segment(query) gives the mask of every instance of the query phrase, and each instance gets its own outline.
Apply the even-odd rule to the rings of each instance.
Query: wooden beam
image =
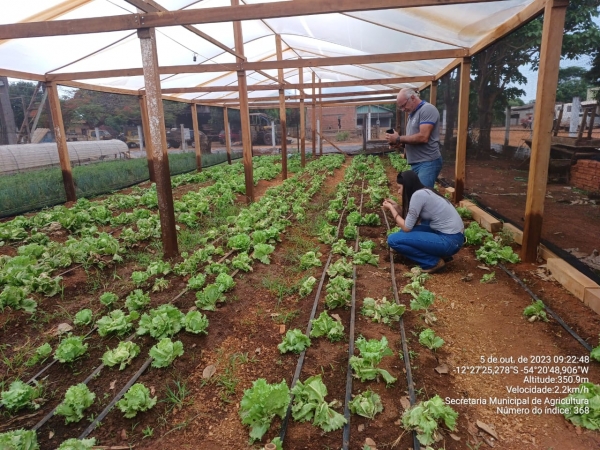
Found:
[[[305,167],[306,162],[305,151],[305,110],[304,99],[305,95],[304,90],[304,70],[301,68],[299,68],[299,79],[300,103],[300,137],[301,163],[301,167]]]
[[[169,11],[153,0],[124,0],[136,7],[141,11],[151,13]],[[240,56],[235,51],[203,32],[191,25],[183,25],[184,28],[202,38],[226,52],[238,57]]]
[[[242,135],[243,153],[243,160],[245,175],[246,200],[248,204],[254,201],[253,167],[252,164],[252,140],[250,127],[246,72],[238,69],[237,74],[239,90],[240,106],[240,118]],[[239,54],[244,55],[244,48],[241,21],[233,21],[235,49]],[[239,0],[231,0],[231,8],[236,8],[239,4]],[[237,62],[242,62],[239,57]]]
[[[360,55],[333,57],[311,58],[294,59],[279,61],[238,62],[229,64],[201,64],[165,66],[159,68],[160,74],[204,73],[220,72],[232,72],[242,70],[252,70],[257,71],[261,70],[292,69],[301,67],[308,68],[323,66],[330,66],[366,64],[444,59],[468,56],[468,51],[464,49],[452,49],[450,50],[433,50],[409,52]],[[142,70],[137,68],[128,68],[126,69],[119,69],[101,70],[89,72],[68,72],[52,74],[47,74],[46,78],[50,81],[64,81],[103,78],[138,76],[142,74]]]
[[[77,200],[75,187],[72,172],[69,154],[67,144],[59,98],[56,83],[46,83],[46,89],[47,89],[54,134],[57,146],[62,174],[64,187],[67,201],[72,202]]]
[[[322,80],[320,78],[319,81],[319,131],[322,132],[323,128],[323,104],[322,89],[321,84]],[[319,155],[322,156],[323,154],[323,141],[319,135]]]
[[[140,95],[139,98],[141,118],[142,118],[142,124],[144,136],[143,137],[147,160],[149,173],[149,177],[151,182],[156,182],[156,176],[154,168],[153,159],[154,150],[153,149],[149,131],[150,129],[150,125],[147,108],[147,101],[144,95]]]
[[[253,20],[345,12],[393,9],[456,4],[481,3],[494,0],[346,0],[342,2],[325,2],[321,0],[303,0],[291,2],[275,2],[208,8],[188,9],[176,11],[108,16],[102,17],[0,25],[0,39],[12,39],[66,35],[86,34],[137,29],[148,27],[164,27],[178,25],[187,25],[248,20]]]
[[[388,94],[397,92],[393,89],[386,89],[384,90],[343,92],[337,93],[321,94],[320,98],[333,98],[354,97],[358,100],[363,97],[367,100],[372,96],[379,94]],[[197,100],[207,103],[221,104],[228,103],[236,103],[240,100],[236,98],[223,98],[221,99],[215,99]],[[248,100],[252,102],[269,101],[274,101],[278,98],[273,96],[269,96],[267,97],[252,97]],[[303,96],[299,95],[287,95],[285,97],[286,101],[298,100]]]
[[[281,147],[282,169],[282,180],[287,180],[287,125],[286,118],[285,93],[282,87],[279,91],[279,101],[280,123],[282,138]],[[278,61],[282,61],[282,42],[280,34],[275,35],[276,52]],[[284,80],[283,69],[279,68],[278,71],[278,80],[282,85]],[[275,131],[275,141],[272,145],[276,146],[277,133]]]
[[[466,171],[466,154],[468,127],[468,114],[470,85],[470,75],[471,63],[470,58],[465,58],[461,64],[460,73],[460,82],[458,120],[457,141],[455,168],[455,201],[458,202],[463,199]]]
[[[428,82],[433,80],[434,76],[421,76],[417,77],[402,77],[371,79],[360,79],[348,81],[328,82],[322,82],[322,88],[329,88],[378,85],[390,85],[391,88],[398,89],[394,84],[404,83],[409,84],[409,83]],[[205,92],[237,92],[240,88],[235,85],[228,85],[226,86],[205,86],[172,88],[165,88],[160,91],[164,94],[198,93]],[[248,86],[248,92],[259,91],[276,91],[280,89],[280,84],[272,84],[268,85],[256,85]],[[303,89],[305,84],[295,83],[287,83],[284,89]]]
[[[177,235],[168,158],[163,106],[160,90],[160,77],[158,71],[158,58],[156,44],[156,36],[154,28],[138,29],[144,74],[144,83],[146,87],[146,98],[149,121],[149,135],[153,153],[153,162],[156,178],[156,188],[158,200],[158,205],[164,256],[169,259],[178,256]]]
[[[523,231],[523,242],[521,256],[524,262],[535,262],[537,258],[537,247],[541,240],[542,225],[550,156],[551,134],[554,116],[554,110],[565,18],[568,1],[560,0],[548,0],[545,8],[540,56],[540,61],[534,117],[536,121],[533,133],[525,215],[525,223]]]
[[[456,58],[450,63],[436,74],[434,78],[434,80],[438,80],[440,79],[448,73],[459,67],[463,60],[463,58]]]
[[[312,98],[311,113],[312,125],[311,123],[312,129],[312,156],[314,160],[316,153],[316,115],[317,111],[316,106],[316,75],[314,71],[312,71]]]
[[[198,123],[197,110],[197,106],[194,102],[191,105],[191,110],[193,126],[194,139],[196,159],[197,171],[201,172],[202,170],[201,142]]]
[[[225,138],[227,157],[228,164],[230,165],[232,164],[231,157],[231,132],[228,117],[228,108],[224,106],[223,110],[224,116],[224,126]]]
[[[91,84],[78,82],[74,81],[66,81],[60,83],[60,85],[70,87],[89,90],[116,94],[127,95],[140,96],[140,90],[130,90],[126,89],[95,85]]]
[[[0,76],[4,76],[17,79],[32,81],[45,82],[46,80],[45,76],[43,75],[26,72],[6,69],[0,69]]]

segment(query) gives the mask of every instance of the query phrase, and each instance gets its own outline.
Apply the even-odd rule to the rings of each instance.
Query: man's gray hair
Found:
[[[420,97],[419,92],[411,88],[404,88],[406,89],[402,89],[403,97],[407,99],[414,95],[414,96],[419,97]]]

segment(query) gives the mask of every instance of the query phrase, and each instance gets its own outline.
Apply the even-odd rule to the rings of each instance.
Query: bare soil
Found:
[[[547,399],[565,398],[567,390],[579,384],[564,382],[525,382],[525,366],[541,377],[550,368],[578,367],[580,374],[595,383],[600,383],[600,364],[582,362],[588,352],[554,321],[529,323],[521,313],[532,300],[512,279],[495,267],[497,283],[479,283],[485,271],[474,257],[474,248],[463,248],[441,273],[433,275],[425,284],[438,297],[432,309],[438,320],[432,327],[446,344],[435,353],[418,344],[418,332],[427,327],[418,313],[407,310],[404,318],[418,400],[426,400],[437,394],[450,400],[478,399],[488,404],[454,406],[460,415],[452,438],[446,429],[436,447],[451,450],[492,447],[510,450],[529,448],[575,450],[600,448],[600,434],[572,426],[559,414],[544,413]],[[294,222],[283,236],[270,265],[255,264],[253,272],[236,276],[236,286],[220,309],[209,313],[209,334],[197,336],[183,332],[175,337],[183,342],[185,353],[168,369],[148,369],[139,379],[160,398],[155,408],[132,419],[124,419],[118,410],[113,410],[92,434],[103,446],[134,446],[139,449],[258,449],[278,434],[281,421],[276,418],[261,445],[248,443],[248,428],[240,423],[239,404],[244,391],[259,377],[271,382],[291,382],[298,356],[278,353],[277,346],[282,337],[282,327],[305,329],[317,290],[302,300],[289,288],[307,274],[320,278],[322,267],[302,272],[298,266],[299,256],[312,249],[322,251],[321,261],[325,264],[329,248],[315,240],[316,223],[326,210],[333,191],[343,176],[344,168],[328,178],[308,209],[305,223]],[[361,450],[367,437],[373,439],[379,448],[389,448],[400,437],[397,449],[411,448],[412,437],[398,425],[403,409],[400,399],[408,395],[398,327],[372,323],[359,313],[364,297],[393,299],[385,226],[360,228],[360,234],[376,241],[379,266],[357,266],[355,337],[388,338],[395,356],[384,358],[382,366],[399,379],[390,389],[381,382],[353,382],[353,395],[369,387],[381,396],[385,410],[372,421],[352,415],[350,449]],[[86,306],[98,311],[97,297],[106,288],[123,296],[131,290],[130,273],[138,268],[136,261],[130,258],[126,263],[100,271],[77,269],[65,275],[65,295],[41,301],[44,320],[30,322],[30,315],[5,309],[0,315],[0,335],[6,359],[0,363],[3,379],[8,382],[18,375],[27,380],[38,368],[27,369],[15,360],[19,352],[50,336],[56,325]],[[13,416],[4,415],[0,431],[22,427],[31,428],[61,400],[67,387],[88,377],[106,348],[116,346],[116,339],[99,339],[94,333],[87,356],[69,366],[56,364],[47,372],[47,402],[37,412],[25,411]],[[556,283],[536,277],[537,265],[519,264],[510,267],[589,344],[595,347],[600,331],[600,318]],[[327,401],[344,400],[346,379],[348,338],[333,344],[321,338],[312,340],[300,378],[321,374],[328,389]],[[341,448],[342,430],[326,433],[308,423],[291,422],[287,431],[285,450]],[[124,371],[105,368],[89,386],[96,394],[96,403],[85,415],[97,414],[143,363],[143,355]],[[65,438],[78,436],[90,421],[67,425],[56,416],[40,429],[38,434],[42,450],[56,448]],[[152,296],[152,307],[169,301],[186,313],[194,305],[195,295],[189,292],[174,300],[185,288],[186,280],[170,274],[171,288]],[[499,168],[468,165],[468,186],[475,191],[477,176],[489,192],[489,178]],[[529,411],[516,413],[502,412],[494,402],[512,398],[527,399]],[[557,392],[541,395],[508,393],[507,386],[534,387],[552,386]],[[408,281],[403,275],[410,267],[396,261],[395,270],[399,292]],[[498,441],[476,427],[477,420],[495,428]],[[188,391],[179,405],[167,399],[169,393],[181,392],[182,385]],[[136,338],[144,355],[153,343],[149,337]],[[348,333],[350,312],[342,309],[331,311],[340,315]],[[279,180],[258,183],[257,191],[260,196],[269,185],[278,184]],[[208,380],[202,377],[205,367],[215,365],[216,373]],[[597,240],[598,233],[581,238],[581,247]],[[542,414],[532,412],[534,398],[541,399]],[[445,363],[450,373],[440,375],[434,368]],[[388,165],[387,174],[392,187],[396,173]],[[139,252],[156,252],[158,247],[151,243]],[[507,365],[520,373],[499,374]],[[401,293],[400,300],[408,306],[411,297]],[[323,310],[323,292],[317,315]],[[476,373],[472,366],[488,367]],[[364,212],[383,213],[378,208]],[[565,363],[569,357],[577,363]],[[55,346],[57,337],[49,340]]]

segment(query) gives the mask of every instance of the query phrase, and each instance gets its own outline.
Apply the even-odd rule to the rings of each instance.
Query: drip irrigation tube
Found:
[[[586,342],[572,329],[555,313],[549,308],[544,304],[545,310],[570,334],[589,352],[592,352],[592,347]],[[537,297],[521,279],[517,277],[514,273],[510,271],[502,264],[498,264],[499,267],[522,287],[532,298],[535,301],[541,300]]]
[[[403,316],[400,316],[399,322],[401,337],[404,362],[410,403],[412,407],[416,402],[415,388],[410,363],[410,355],[408,349],[404,325],[403,320]],[[400,304],[397,286],[396,282],[393,252],[391,248],[389,248],[390,262],[390,269],[393,291],[396,304]],[[414,450],[420,450],[420,443],[417,438],[417,433],[413,430],[412,434],[413,436],[413,446]],[[382,209],[388,232],[390,229],[388,219],[382,206]]]
[[[333,253],[330,251],[328,258],[322,272],[321,278],[315,295],[315,298],[309,319],[306,331],[306,336],[309,336],[312,328],[312,321],[315,316],[325,278],[327,274],[327,270],[332,260]],[[281,426],[279,437],[282,442],[284,441],[291,412],[293,399],[293,393]],[[304,359],[305,359],[306,349],[301,352],[291,384],[291,388],[293,388],[299,379],[303,365]],[[343,216],[346,209],[345,206],[340,216],[336,233],[336,237],[339,237]],[[349,197],[349,193],[346,198],[346,204]]]

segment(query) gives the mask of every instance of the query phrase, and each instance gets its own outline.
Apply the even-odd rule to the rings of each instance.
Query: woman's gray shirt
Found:
[[[408,213],[405,222],[405,227],[409,229],[413,228],[419,219],[430,221],[429,225],[432,229],[445,234],[454,234],[464,232],[464,226],[461,218],[452,204],[444,198],[440,196],[428,189],[420,189],[413,194],[410,201]]]

